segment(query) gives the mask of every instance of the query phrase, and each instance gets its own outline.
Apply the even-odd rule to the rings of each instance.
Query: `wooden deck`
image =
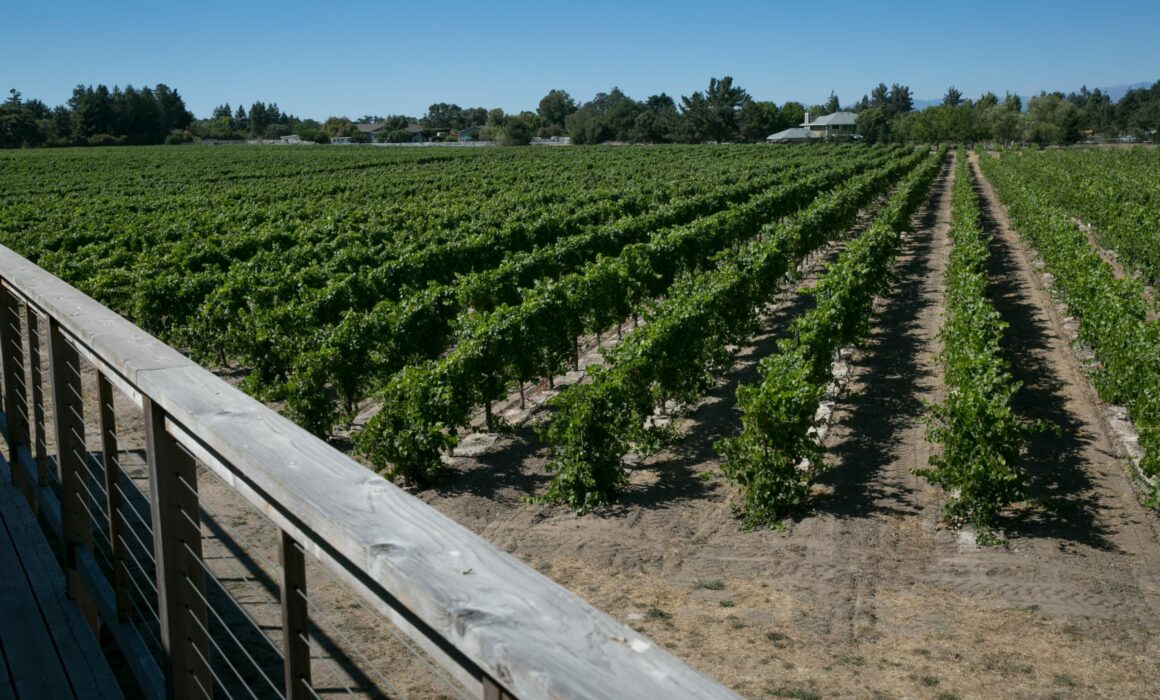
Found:
[[[13,484],[7,462],[0,458],[0,700],[12,698],[122,698],[122,694],[112,672],[79,608],[65,596],[65,578],[44,534],[19,491]]]

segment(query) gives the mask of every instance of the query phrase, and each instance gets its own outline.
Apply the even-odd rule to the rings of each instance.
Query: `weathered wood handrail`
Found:
[[[11,294],[50,322],[52,358],[74,351],[97,367],[99,380],[119,389],[145,413],[160,609],[171,668],[161,669],[168,694],[181,695],[200,674],[198,655],[207,652],[197,630],[197,600],[175,587],[201,573],[188,559],[200,553],[200,532],[176,516],[178,510],[197,519],[197,503],[176,489],[174,479],[197,480],[175,444],[182,446],[282,529],[283,586],[305,585],[297,548],[313,556],[428,652],[477,698],[733,698],[734,694],[532,569],[234,388],[102,305],[7,248],[0,246],[0,281]],[[289,697],[309,673],[309,655],[294,642],[305,627],[306,609],[284,590],[283,624],[288,628],[286,683]],[[30,464],[27,426],[9,432],[11,452]],[[106,623],[115,624],[125,602],[94,592]],[[82,552],[84,544],[65,522],[61,530],[73,549]],[[67,418],[57,415],[58,445],[69,443]],[[53,388],[66,404],[70,394],[54,381]],[[77,582],[93,575],[80,571]],[[114,420],[102,411],[101,423]]]

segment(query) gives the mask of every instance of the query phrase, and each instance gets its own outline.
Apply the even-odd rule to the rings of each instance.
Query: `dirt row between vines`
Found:
[[[520,431],[479,454],[457,457],[450,483],[420,497],[747,697],[1142,697],[1157,694],[1156,613],[1160,566],[1156,517],[1138,502],[1103,423],[1098,402],[1061,332],[1062,318],[1039,285],[1028,255],[987,189],[987,228],[994,236],[992,273],[995,301],[1010,325],[1007,340],[1020,381],[1019,411],[1060,424],[1061,436],[1041,435],[1031,444],[1027,461],[1035,494],[1052,508],[1020,508],[1007,515],[1008,548],[981,549],[938,522],[942,494],[911,473],[926,464],[934,448],[924,440],[926,407],[944,394],[937,354],[949,225],[949,170],[937,183],[898,264],[899,282],[879,306],[872,338],[855,356],[854,376],[827,442],[832,470],[821,479],[812,510],[780,531],[740,531],[731,513],[732,489],[717,475],[713,441],[737,428],[732,396],[738,381],[751,381],[755,358],[774,349],[765,335],[740,353],[742,363],[709,398],[689,410],[678,446],[634,468],[622,505],[582,517],[523,501],[544,487],[546,452],[530,431]]]

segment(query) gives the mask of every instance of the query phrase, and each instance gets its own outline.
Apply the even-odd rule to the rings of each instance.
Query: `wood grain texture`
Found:
[[[118,698],[123,696],[88,624],[79,611],[66,597],[64,575],[37,523],[14,490],[0,486],[0,541],[0,547],[10,547],[12,551],[1,556],[5,594],[0,597],[0,603],[4,608],[19,607],[25,624],[11,624],[6,618],[2,626],[5,652],[13,666],[13,674],[18,688],[31,683],[38,691],[45,683],[51,687],[47,694],[27,694],[23,689],[18,692],[22,697],[71,697]],[[11,590],[11,586],[21,584],[20,576],[29,593],[27,597]],[[46,638],[51,646],[46,651],[42,645]]]
[[[458,654],[500,684],[509,695],[522,698],[730,698],[736,696],[626,626],[619,623],[555,583],[232,387],[77,291],[0,246],[0,271],[45,312],[61,319],[71,335],[85,343],[232,471],[247,487],[238,491],[271,515],[312,554],[322,554],[321,560],[356,571],[369,583],[358,590],[384,589],[405,615],[436,634]],[[379,611],[388,605],[383,599],[370,601]],[[474,687],[482,697],[483,679],[477,676]]]
[[[17,694],[23,697],[63,697],[71,693],[53,643],[43,620],[10,533],[9,523],[23,506],[12,488],[6,483],[0,486],[0,566],[3,573],[0,577],[0,649],[14,671],[11,679]]]
[[[2,639],[0,639],[0,700],[16,700],[15,688],[6,663],[2,657]]]
[[[25,390],[23,346],[21,327],[20,303],[17,297],[8,290],[0,290],[0,367],[2,367],[4,396],[3,407],[7,418],[8,436],[8,459],[10,464],[15,461],[15,449],[18,444],[28,444],[29,428],[27,417],[27,399]],[[28,493],[26,485],[22,484],[22,488]]]
[[[204,569],[202,563],[202,539],[196,490],[196,469],[193,461],[164,430],[165,415],[151,400],[145,399],[145,432],[150,491],[150,503],[156,572],[157,608],[160,625],[160,640],[168,655],[169,666],[164,669],[167,697],[195,697],[204,689],[213,688],[211,670],[205,661],[211,658]]]
[[[122,478],[122,473],[117,458],[119,450],[116,435],[116,422],[111,384],[103,373],[97,374],[98,423],[102,457],[101,462],[106,500],[105,507],[108,518],[108,531],[113,567],[113,586],[117,603],[116,621],[128,621],[131,615],[127,566],[128,555],[124,537],[125,516],[122,510],[122,496],[119,485]]]
[[[32,427],[35,432],[34,445],[31,451],[37,466],[39,485],[44,486],[48,484],[48,474],[45,462],[47,451],[46,423],[44,405],[43,378],[41,366],[41,339],[40,320],[30,304],[25,306],[27,336],[29,352],[28,356],[30,385],[33,407],[33,418]]]
[[[62,522],[65,549],[64,566],[70,598],[77,598],[80,592],[75,589],[75,547],[83,547],[91,551],[92,545],[91,511],[94,507],[84,483],[86,477],[83,408],[79,355],[64,339],[54,319],[50,319],[48,337],[49,369],[54,411],[53,419],[55,439],[58,451],[57,460]]]
[[[304,554],[292,537],[282,530],[279,550],[282,573],[280,589],[282,617],[285,697],[291,700],[305,700],[314,694],[309,690],[312,683],[309,638],[309,617],[307,601],[307,584]]]

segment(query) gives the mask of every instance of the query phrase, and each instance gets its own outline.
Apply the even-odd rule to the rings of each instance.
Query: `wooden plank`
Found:
[[[313,695],[310,689],[312,683],[309,638],[309,615],[306,597],[307,589],[305,558],[294,539],[282,530],[280,546],[280,562],[282,567],[281,594],[285,696],[290,700],[305,700]]]
[[[4,272],[6,286],[17,287],[18,293],[45,315],[53,317],[65,332],[95,351],[122,377],[135,385],[136,373],[140,370],[193,365],[192,361],[152,337],[111,310],[52,275],[6,247],[0,246],[0,270]]]
[[[15,546],[9,525],[26,510],[21,500],[6,482],[0,486],[0,581],[0,645],[7,662],[13,670],[12,681],[18,696],[33,698],[47,698],[66,697],[72,694],[54,644],[43,619]]]
[[[242,492],[315,555],[334,564],[335,573],[365,594],[376,608],[406,622],[403,629],[444,650],[437,658],[454,660],[474,675],[474,692],[482,693],[482,671],[515,697],[581,698],[587,697],[732,698],[736,696],[636,633],[515,559],[235,389],[11,251],[0,246],[0,268],[28,296],[113,365],[146,396],[233,470]]]
[[[2,506],[4,523],[19,562],[12,570],[5,564],[3,572],[23,570],[31,584],[32,601],[30,607],[39,617],[39,624],[51,640],[53,648],[50,653],[53,659],[65,661],[56,672],[65,685],[73,690],[67,694],[89,697],[110,698],[122,697],[119,687],[86,620],[66,596],[64,575],[43,534],[31,513],[17,499],[15,503],[5,501]],[[16,675],[22,676],[27,672],[23,665],[14,666]],[[44,697],[65,697],[55,694]]]
[[[16,700],[16,692],[3,652],[3,638],[0,634],[0,700]]]
[[[114,386],[138,408],[142,408],[143,397],[128,380],[120,376],[111,364],[107,362],[82,342],[73,336],[67,336],[80,355],[97,368],[99,375]]]
[[[160,620],[160,640],[169,658],[164,672],[167,697],[196,697],[213,688],[211,670],[203,660],[210,659],[204,570],[201,563],[202,543],[199,521],[199,508],[195,490],[197,482],[194,462],[164,430],[165,414],[158,406],[147,398],[144,403],[146,443],[158,597],[157,608]]]

